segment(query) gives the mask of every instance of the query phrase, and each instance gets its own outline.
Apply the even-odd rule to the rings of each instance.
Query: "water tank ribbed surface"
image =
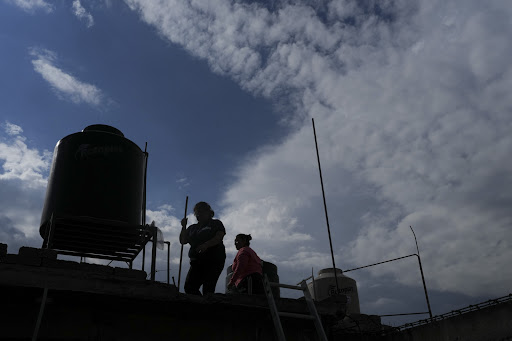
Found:
[[[316,301],[321,301],[331,296],[336,295],[336,280],[334,276],[333,268],[327,268],[319,271],[317,276],[313,281],[308,284],[308,288],[311,295]],[[346,295],[348,300],[347,305],[347,314],[354,313],[360,314],[360,309],[356,281],[353,279],[344,275],[340,269],[336,269],[336,273],[338,281],[338,285],[339,289],[338,293]]]
[[[92,125],[77,133],[69,135],[59,141],[55,147],[43,211],[41,219],[40,232],[44,239],[44,229],[52,214],[56,217],[91,217],[101,219],[119,221],[139,226],[142,222],[142,207],[144,184],[145,155],[137,145],[124,137],[123,133],[116,128],[104,125]]]

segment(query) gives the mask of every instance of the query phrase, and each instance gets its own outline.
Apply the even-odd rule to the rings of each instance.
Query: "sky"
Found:
[[[253,235],[251,246],[264,260],[277,264],[280,282],[293,284],[332,265],[311,118],[315,121],[334,254],[337,267],[345,270],[416,253],[416,246],[410,225],[416,232],[433,315],[510,294],[512,249],[512,160],[512,100],[509,94],[512,84],[512,4],[508,0],[447,0],[286,0],[88,1],[0,0],[0,241],[9,245],[8,253],[17,253],[19,246],[40,247],[39,224],[55,143],[66,136],[98,123],[114,126],[142,149],[148,143],[147,221],[154,221],[171,245],[171,275],[177,279],[180,249],[178,237],[187,195],[189,223],[193,223],[192,204],[207,200],[226,227],[227,268],[235,254],[233,239],[239,232]],[[346,274],[357,281],[361,313],[382,315],[427,311],[418,262],[412,257]],[[166,281],[166,252],[158,251],[157,280]],[[429,316],[416,315],[404,317],[382,317],[384,323],[397,325]],[[216,291],[224,292],[224,271]],[[189,268],[184,257],[182,277]],[[284,297],[296,297],[294,293],[283,292]]]

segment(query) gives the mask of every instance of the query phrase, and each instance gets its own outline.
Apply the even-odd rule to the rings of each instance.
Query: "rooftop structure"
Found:
[[[22,247],[17,254],[7,253],[7,245],[0,243],[0,287],[2,307],[2,318],[0,322],[0,338],[15,340],[161,340],[277,340],[266,296],[217,294],[201,297],[179,293],[176,286],[148,280],[146,271],[61,260],[57,259],[57,254],[54,250]],[[346,299],[329,299],[315,303],[329,340],[373,340],[396,341],[437,340],[504,340],[512,338],[512,295],[396,328],[381,325],[379,317],[374,315],[354,314],[345,315]],[[314,323],[291,318],[281,318],[286,340],[317,340]],[[276,302],[279,311],[295,314],[307,314],[306,302],[302,299],[278,298]],[[37,337],[33,338],[37,327]]]

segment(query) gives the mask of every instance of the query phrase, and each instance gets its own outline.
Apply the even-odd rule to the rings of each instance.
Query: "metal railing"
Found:
[[[487,301],[477,304],[468,306],[461,309],[457,309],[444,314],[434,316],[434,317],[417,321],[411,323],[407,323],[394,329],[398,330],[402,330],[411,328],[427,324],[444,320],[453,317],[459,316],[468,313],[481,310],[489,307],[512,301],[512,292],[511,294],[495,299],[491,299]]]
[[[412,254],[376,263],[347,270],[343,270],[343,272],[348,272],[386,263],[406,258],[410,257],[415,256],[417,257],[423,285],[426,301],[428,309],[428,312],[420,312],[408,313],[394,314],[378,315],[382,317],[389,316],[395,316],[412,315],[429,314],[430,318],[433,318],[426,285],[422,266],[420,254],[418,245],[415,233],[411,225],[410,228],[414,236],[415,241],[417,249],[417,253]]]

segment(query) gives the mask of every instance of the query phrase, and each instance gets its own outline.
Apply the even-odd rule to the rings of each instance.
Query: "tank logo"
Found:
[[[338,294],[349,294],[353,292],[354,291],[353,287],[345,287],[347,288],[342,288],[338,290]],[[328,291],[328,295],[331,296],[337,295],[336,294],[336,286],[334,285],[329,285]]]
[[[113,145],[108,145],[100,146],[88,144],[81,144],[75,153],[75,158],[78,160],[83,160],[91,158],[105,157],[109,154],[114,153],[120,153],[125,152],[121,146]]]

